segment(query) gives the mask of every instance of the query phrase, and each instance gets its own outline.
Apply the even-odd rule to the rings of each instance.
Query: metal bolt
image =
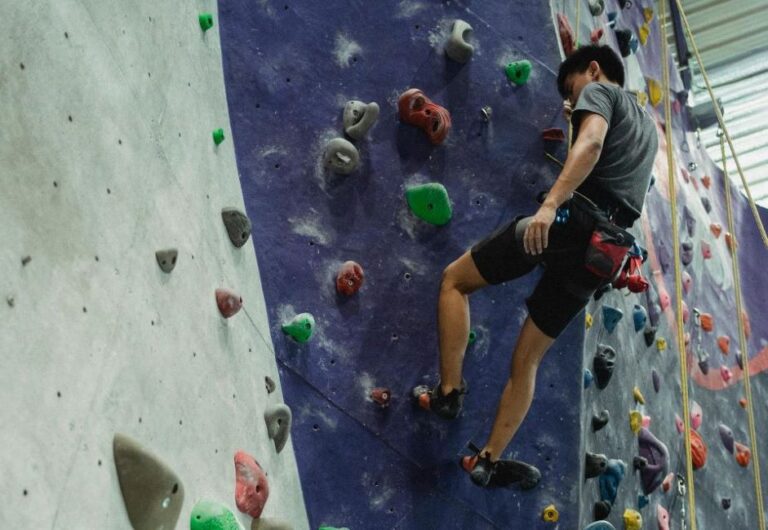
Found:
[[[489,122],[491,118],[492,114],[492,108],[489,106],[483,106],[480,112],[481,116],[481,117],[485,122]]]

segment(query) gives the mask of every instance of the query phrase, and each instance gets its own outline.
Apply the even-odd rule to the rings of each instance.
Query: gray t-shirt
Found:
[[[649,188],[653,164],[658,148],[658,140],[656,126],[646,111],[637,102],[635,95],[624,90],[620,86],[597,82],[593,82],[586,85],[581,92],[572,113],[572,121],[575,141],[577,137],[580,123],[585,111],[599,114],[605,118],[609,126],[600,156],[593,170],[577,190],[588,196],[596,189],[614,198],[625,208],[639,217],[644,203],[645,196]]]

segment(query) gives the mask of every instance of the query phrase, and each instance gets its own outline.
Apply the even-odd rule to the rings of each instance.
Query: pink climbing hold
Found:
[[[735,455],[736,460],[740,466],[744,467],[748,467],[751,457],[751,450],[746,446],[737,442],[734,443],[736,452]]]
[[[364,279],[364,273],[362,267],[357,263],[353,261],[346,261],[341,266],[337,275],[336,282],[337,291],[343,295],[350,296],[356,293],[362,286]]]
[[[236,314],[242,308],[242,298],[235,292],[224,288],[220,288],[215,291],[216,300],[219,310],[224,318],[229,318]]]
[[[701,406],[697,402],[693,401],[692,404],[690,414],[691,427],[696,430],[701,426],[702,422],[703,412]]]
[[[558,29],[560,38],[565,56],[570,56],[576,49],[574,33],[572,28],[566,16],[561,13],[557,14]]]
[[[687,348],[690,344],[691,339],[691,335],[690,332],[685,332],[684,337],[684,344],[686,347]]]
[[[662,311],[666,310],[670,306],[671,302],[670,296],[666,290],[663,286],[659,286],[658,293],[659,301]]]
[[[725,366],[721,366],[720,371],[721,377],[725,383],[729,383],[732,377],[732,373],[730,369],[729,368]]]
[[[690,175],[688,171],[684,168],[681,168],[681,174],[683,177],[686,183],[689,183],[690,181]]]
[[[692,278],[688,272],[683,270],[682,275],[683,288],[686,295],[690,292],[692,285]]]
[[[554,141],[563,142],[565,139],[565,134],[563,130],[559,128],[548,128],[541,131],[542,139],[546,141]]]
[[[657,516],[658,530],[669,530],[669,515],[667,510],[659,503],[657,506]]]
[[[682,419],[676,414],[675,417],[675,423],[676,429],[678,433],[683,433],[684,431],[684,427]]]
[[[650,428],[649,427],[651,423],[651,417],[647,415],[643,415],[642,417],[642,421],[641,423],[643,427],[648,428]]]
[[[670,472],[664,479],[662,482],[662,489],[664,493],[666,493],[670,491],[675,477],[674,473]]]
[[[388,407],[390,403],[391,397],[391,392],[389,388],[376,387],[370,393],[372,400],[378,404],[382,407]]]
[[[720,235],[722,231],[722,226],[718,223],[711,223],[710,225],[710,229],[715,238],[719,238]]]
[[[730,351],[730,338],[726,335],[722,335],[717,338],[717,344],[721,351],[724,355],[728,355]]]
[[[604,32],[605,31],[601,28],[596,28],[591,32],[590,39],[592,43],[596,45],[599,44],[603,36]]]
[[[690,313],[689,314],[689,309],[685,301],[683,301],[682,304],[683,322],[686,323],[688,322]]]
[[[701,181],[703,185],[706,189],[709,189],[711,185],[711,178],[709,175],[705,175],[701,177]]]
[[[240,511],[249,515],[254,518],[259,518],[268,499],[269,493],[269,485],[266,475],[259,464],[253,457],[242,451],[238,451],[235,455],[236,485],[235,498],[237,507]]]
[[[707,242],[703,241],[701,242],[701,246],[702,254],[704,259],[709,259],[712,257],[712,253],[710,245]]]

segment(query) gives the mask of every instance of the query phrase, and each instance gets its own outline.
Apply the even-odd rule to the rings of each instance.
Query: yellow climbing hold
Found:
[[[652,8],[648,7],[647,7],[643,9],[643,13],[644,17],[646,23],[650,23],[653,19],[653,16],[654,12]]]
[[[632,509],[626,509],[623,515],[624,524],[626,530],[640,530],[642,527],[642,518],[641,514],[637,511]]]
[[[661,102],[662,96],[662,90],[661,86],[658,81],[650,78],[646,78],[651,105],[655,106]]]
[[[629,412],[630,423],[630,427],[633,433],[637,434],[642,426],[642,414],[638,411],[632,411]]]
[[[645,400],[643,395],[640,390],[639,387],[635,386],[633,390],[633,396],[636,403],[644,405],[645,404]]]
[[[554,504],[550,504],[543,509],[542,515],[542,519],[546,522],[551,522],[553,523],[559,521],[559,514]]]
[[[642,45],[646,45],[650,32],[650,25],[646,22],[641,25],[638,30],[638,37]]]
[[[660,337],[656,339],[656,345],[659,352],[664,351],[667,349],[667,343],[665,338],[661,337]]]
[[[638,91],[637,94],[637,104],[644,108],[648,101],[648,97],[645,91]]]
[[[587,330],[588,329],[592,327],[593,322],[593,318],[591,314],[592,313],[587,312],[585,318],[585,322]]]

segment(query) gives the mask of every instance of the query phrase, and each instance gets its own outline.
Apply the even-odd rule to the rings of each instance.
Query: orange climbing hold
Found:
[[[718,223],[711,223],[710,225],[710,229],[713,235],[718,239],[722,231],[722,226]]]
[[[738,247],[738,243],[735,240],[730,232],[726,232],[725,235],[725,241],[727,246],[729,250],[733,250],[734,248]]]
[[[706,445],[700,434],[695,430],[690,430],[691,440],[691,449],[693,465],[695,470],[701,469],[706,463],[707,453],[708,453]]]
[[[389,388],[376,387],[371,392],[371,399],[382,407],[388,407],[390,403],[391,397],[391,392]]]
[[[406,123],[422,128],[426,133],[432,144],[437,145],[444,141],[452,125],[450,114],[447,109],[434,103],[419,89],[412,88],[402,93],[398,100],[398,108],[400,120]]]
[[[749,318],[747,313],[743,310],[742,311],[742,323],[746,339],[747,338],[749,338],[751,334],[751,326]]]
[[[748,467],[751,457],[751,450],[746,446],[735,441],[735,457],[738,464],[743,467]]]
[[[708,313],[700,313],[700,324],[703,330],[709,332],[713,331],[713,316]]]
[[[566,16],[562,13],[557,14],[558,29],[564,52],[566,57],[570,55],[575,51],[576,47],[575,39],[573,30]]]
[[[705,176],[701,177],[701,181],[703,185],[706,189],[710,189],[711,183],[711,177],[708,175],[703,175]]]
[[[662,482],[662,489],[664,493],[665,493],[669,492],[673,483],[675,477],[674,473],[670,472],[666,476]]]
[[[724,355],[728,355],[730,351],[730,338],[726,335],[722,335],[717,338],[717,342],[718,346]]]
[[[746,409],[747,405],[747,401],[746,398],[740,398],[739,400],[739,404],[742,408]]]

